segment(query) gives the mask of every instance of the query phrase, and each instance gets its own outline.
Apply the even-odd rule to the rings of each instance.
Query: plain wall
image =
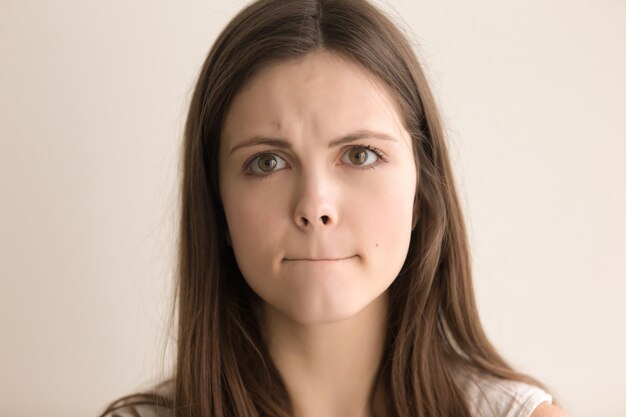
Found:
[[[246,2],[242,1],[48,1],[0,0],[0,403],[0,416],[94,416],[110,401],[162,376],[170,361],[163,357],[176,239],[178,158],[185,115],[197,73],[216,35]],[[443,115],[472,245],[477,299],[487,333],[510,363],[547,383],[572,416],[624,416],[626,380],[626,219],[626,136],[624,129],[626,102],[626,2],[619,0],[572,1],[398,0],[384,4],[408,31],[424,64]]]

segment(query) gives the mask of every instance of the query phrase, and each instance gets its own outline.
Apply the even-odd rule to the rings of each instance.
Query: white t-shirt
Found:
[[[529,417],[538,405],[544,402],[552,403],[552,396],[540,388],[520,382],[507,380],[502,380],[490,377],[468,377],[469,374],[459,374],[454,377],[466,396],[473,417]],[[135,412],[127,407],[109,413],[105,417],[171,417],[171,412],[163,408],[144,405],[134,406]]]
[[[521,382],[509,380],[504,380],[486,376],[475,377],[477,376],[468,377],[468,374],[460,374],[456,376],[457,382],[465,394],[473,417],[529,417],[539,404],[545,402],[552,403],[552,396],[538,387]]]

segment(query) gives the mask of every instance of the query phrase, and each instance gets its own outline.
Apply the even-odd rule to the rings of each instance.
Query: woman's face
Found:
[[[278,63],[260,71],[234,99],[227,115],[222,132],[219,160],[220,192],[237,263],[246,281],[264,302],[265,306],[301,324],[329,323],[353,316],[385,292],[400,271],[407,254],[411,232],[413,205],[416,187],[416,171],[410,137],[403,126],[394,101],[385,87],[359,66],[331,52],[315,52],[298,60]]]

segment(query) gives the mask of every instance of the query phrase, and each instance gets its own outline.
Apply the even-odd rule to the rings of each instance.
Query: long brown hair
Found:
[[[403,268],[389,289],[390,305],[386,343],[376,382],[384,394],[388,416],[407,417],[470,416],[469,407],[453,375],[461,368],[504,379],[520,381],[543,387],[539,382],[512,369],[488,341],[480,322],[473,291],[470,261],[465,226],[454,183],[443,131],[436,105],[420,65],[406,38],[387,16],[365,0],[259,0],[244,8],[219,35],[205,62],[196,85],[186,123],[182,160],[181,211],[176,305],[178,317],[177,360],[170,393],[133,396],[135,403],[142,401],[167,408],[177,417],[289,417],[292,405],[285,386],[268,353],[253,310],[258,298],[243,279],[226,239],[226,224],[217,186],[218,158],[222,125],[233,97],[256,72],[271,63],[297,58],[318,50],[331,51],[356,62],[383,81],[397,100],[405,128],[412,137],[418,175],[415,209],[416,224]],[[118,401],[109,407],[109,411],[127,401]]]

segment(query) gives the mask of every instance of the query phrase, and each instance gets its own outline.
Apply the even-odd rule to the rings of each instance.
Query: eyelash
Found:
[[[369,150],[375,153],[378,159],[376,162],[360,167],[354,165],[355,168],[364,170],[367,169],[376,169],[380,162],[387,162],[387,158],[384,152],[378,148],[370,145],[357,145],[359,144],[350,146],[346,152],[354,148],[361,148]],[[243,166],[243,173],[247,176],[256,179],[263,179],[268,177],[279,171],[272,171],[266,174],[261,175],[253,173],[249,170],[251,163],[258,157],[264,155],[271,155],[280,156],[275,153],[271,152],[261,152],[254,155],[247,159]]]

